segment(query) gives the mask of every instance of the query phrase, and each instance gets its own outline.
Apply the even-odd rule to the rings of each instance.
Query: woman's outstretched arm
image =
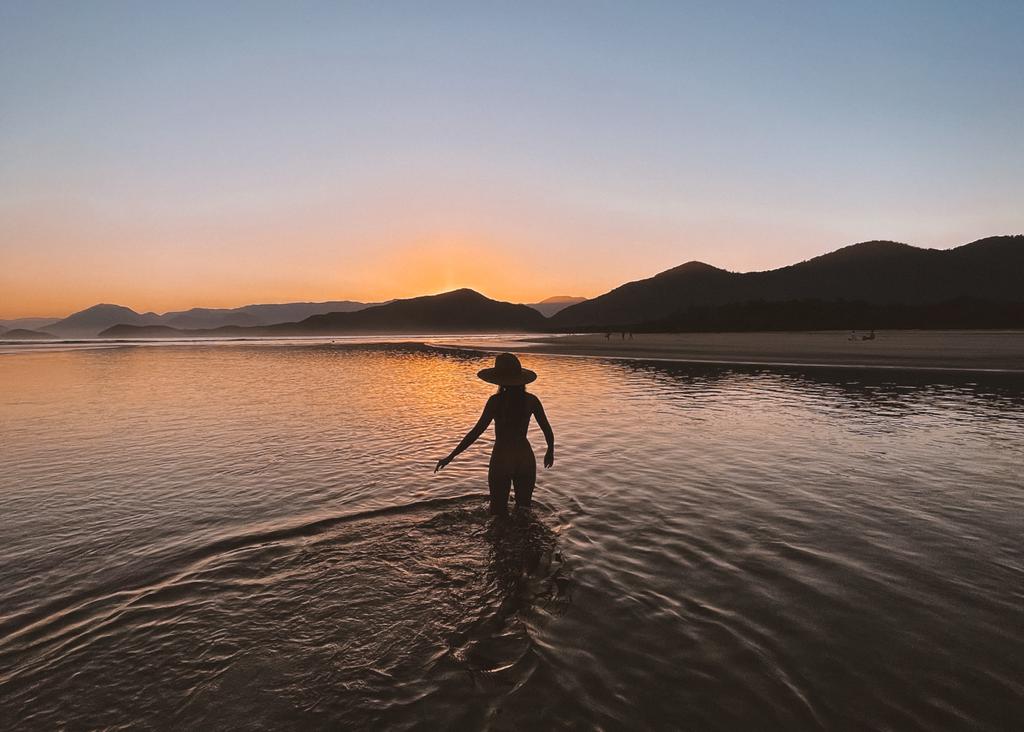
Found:
[[[541,401],[534,395],[534,416],[545,437],[547,444],[547,450],[544,459],[544,467],[548,468],[552,467],[554,460],[554,436],[553,431],[544,411]]]
[[[438,460],[435,469],[435,473],[448,465],[454,458],[465,450],[476,441],[487,428],[492,420],[494,411],[493,402],[493,398],[489,398],[479,419],[475,426],[469,431],[463,439],[447,457]]]

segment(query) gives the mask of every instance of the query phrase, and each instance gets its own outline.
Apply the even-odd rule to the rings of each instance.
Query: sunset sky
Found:
[[[1024,233],[1024,2],[887,2],[613,3],[0,2],[0,317],[64,314],[103,301],[144,311],[282,301],[405,297],[467,286],[501,300],[532,301],[559,294],[590,296],[695,258],[733,270],[770,269],[865,239],[892,238],[921,246],[948,247],[992,234]]]

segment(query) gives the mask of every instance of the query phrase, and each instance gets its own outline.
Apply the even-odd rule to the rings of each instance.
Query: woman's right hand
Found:
[[[435,473],[447,466],[451,462],[453,458],[450,456],[448,456],[439,460],[438,459],[434,472]]]

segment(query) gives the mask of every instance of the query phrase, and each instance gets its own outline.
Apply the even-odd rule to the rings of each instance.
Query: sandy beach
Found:
[[[604,334],[592,334],[528,338],[510,345],[510,350],[549,354],[654,359],[715,363],[781,364],[897,368],[1024,371],[1024,331],[877,331],[874,340],[852,340],[849,331],[810,332],[634,334],[631,339],[615,332],[607,339]]]

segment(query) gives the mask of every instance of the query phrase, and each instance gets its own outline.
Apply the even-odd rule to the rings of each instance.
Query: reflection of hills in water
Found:
[[[559,610],[568,600],[568,581],[553,531],[533,515],[495,524],[477,497],[431,502],[221,540],[205,550],[188,551],[185,566],[167,563],[153,575],[119,582],[117,589],[67,599],[36,616],[6,623],[7,642],[0,655],[10,678],[0,712],[34,708],[25,727],[52,728],[83,719],[96,726],[117,725],[129,699],[136,724],[200,729],[235,728],[245,719],[247,728],[415,726],[428,718],[440,728],[481,726],[538,666],[527,623]],[[62,693],[45,695],[60,707],[32,704],[35,687],[43,684]]]

